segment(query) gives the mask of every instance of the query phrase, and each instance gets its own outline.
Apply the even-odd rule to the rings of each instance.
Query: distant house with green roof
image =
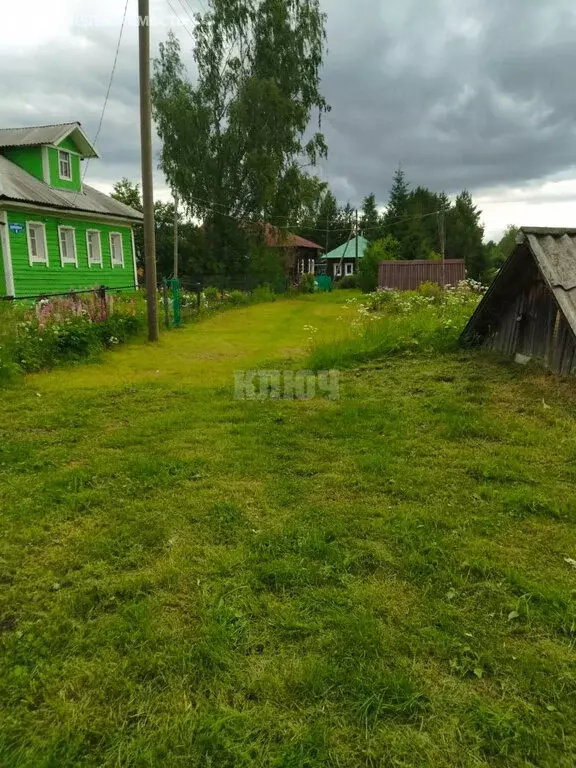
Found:
[[[326,264],[326,274],[335,280],[345,276],[350,276],[356,273],[357,269],[356,261],[356,254],[358,259],[363,258],[366,249],[369,245],[369,241],[360,234],[348,242],[344,243],[321,258],[321,261],[325,260]],[[358,244],[356,253],[356,241]]]
[[[100,157],[78,122],[63,124],[0,130],[0,296],[17,297],[59,293],[105,285],[112,288],[123,288],[137,285],[136,262],[133,227],[142,222],[142,213],[83,183],[82,159]]]

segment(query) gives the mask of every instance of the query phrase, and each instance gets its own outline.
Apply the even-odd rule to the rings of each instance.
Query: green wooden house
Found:
[[[77,122],[28,128],[0,129],[0,296],[22,297],[59,293],[104,285],[111,288],[122,288],[137,285],[136,259],[133,226],[141,222],[142,214],[87,185],[82,182],[82,159],[100,157]]]
[[[359,259],[363,258],[366,249],[369,245],[368,240],[361,235],[358,235],[320,258],[325,264],[325,274],[337,281],[342,277],[354,275],[357,271],[356,254]]]

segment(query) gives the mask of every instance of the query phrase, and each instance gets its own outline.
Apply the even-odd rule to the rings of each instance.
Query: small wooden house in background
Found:
[[[462,344],[484,346],[514,357],[521,363],[537,358],[554,371],[565,375],[576,372],[576,229],[523,228],[519,232],[516,249],[504,265],[465,328],[461,338]]]
[[[307,273],[315,274],[317,263],[323,250],[322,246],[292,233],[281,230],[266,223],[264,233],[265,241],[267,246],[278,250],[288,278],[293,282],[297,282],[300,276]]]
[[[361,235],[357,235],[322,257],[325,265],[325,273],[335,280],[339,280],[340,278],[354,275],[358,269],[358,261],[364,257],[365,252],[369,245],[369,241]]]

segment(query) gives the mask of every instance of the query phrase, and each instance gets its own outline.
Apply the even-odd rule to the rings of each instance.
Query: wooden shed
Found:
[[[555,372],[565,375],[576,372],[576,229],[522,228],[519,232],[516,248],[497,276],[462,333],[461,342],[466,345],[484,346],[514,357],[521,363],[535,358]]]
[[[406,260],[404,261],[384,261],[379,264],[378,287],[383,289],[387,288],[402,291],[417,290],[422,283],[429,282],[436,283],[440,285],[455,285],[466,279],[465,260]]]

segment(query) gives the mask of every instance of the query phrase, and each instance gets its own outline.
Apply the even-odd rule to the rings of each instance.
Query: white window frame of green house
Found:
[[[94,229],[88,229],[86,232],[88,263],[89,268],[94,267],[98,267],[103,268],[103,260],[101,236],[100,230]],[[92,235],[96,236],[96,241],[98,249],[98,260],[94,259],[91,248],[91,237]]]
[[[114,267],[124,267],[124,254],[122,233],[118,232],[109,232],[109,241],[111,261],[111,265],[114,269]],[[113,244],[117,237],[119,242],[120,254],[120,259],[118,260],[115,256],[115,249]]]
[[[72,160],[71,153],[65,150],[58,149],[58,156],[59,178],[62,180],[72,181]]]
[[[347,262],[345,265],[345,276],[350,276],[354,274],[354,264],[351,262]]]
[[[47,266],[49,265],[46,235],[46,228],[44,222],[28,221],[26,224],[29,261],[30,267],[34,264],[41,264]],[[41,244],[42,254],[39,254],[38,247]],[[35,247],[33,249],[33,240]]]
[[[66,264],[73,264],[78,267],[76,236],[75,228],[67,225],[60,225],[58,228],[58,235],[61,263],[62,267]]]

